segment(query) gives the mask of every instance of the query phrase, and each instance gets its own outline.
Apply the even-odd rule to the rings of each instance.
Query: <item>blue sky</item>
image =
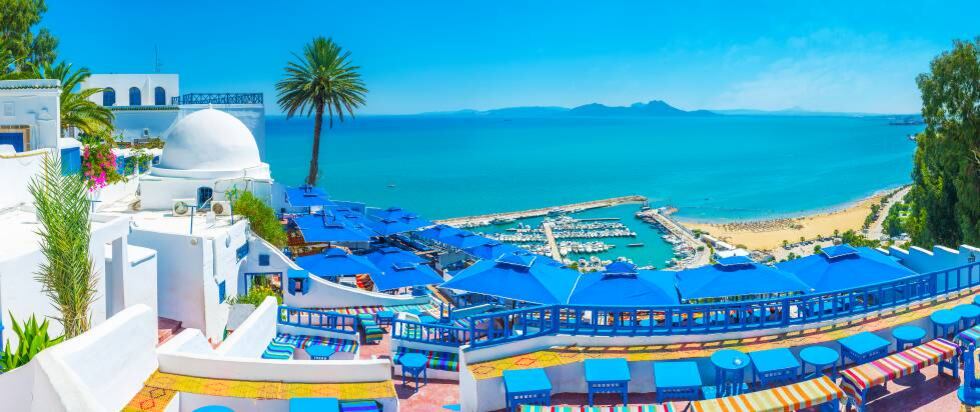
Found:
[[[953,39],[971,39],[980,34],[980,2],[810,1],[772,1],[765,7],[747,7],[740,2],[586,1],[276,1],[168,1],[48,0],[49,10],[42,23],[60,37],[60,57],[98,73],[140,73],[153,71],[154,47],[158,47],[164,71],[180,73],[182,92],[264,91],[270,113],[276,113],[274,84],[291,55],[317,34],[330,37],[352,52],[370,91],[362,114],[387,114],[536,105],[573,106],[593,102],[617,105],[660,98],[682,108],[735,108],[780,109],[796,106],[812,110],[893,113],[917,112],[920,104],[914,76],[927,70],[930,59],[950,46]]]

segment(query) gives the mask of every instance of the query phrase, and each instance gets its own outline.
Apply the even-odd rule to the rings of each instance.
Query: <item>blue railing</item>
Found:
[[[348,334],[355,334],[358,330],[358,319],[356,316],[310,309],[296,308],[287,306],[279,306],[278,324]]]
[[[171,98],[171,105],[190,104],[263,104],[264,97],[262,93],[190,93],[178,97],[176,96]]]
[[[980,262],[873,285],[828,293],[801,295],[771,299],[734,302],[646,307],[614,307],[561,305],[541,306],[477,315],[469,317],[468,343],[473,347],[487,346],[555,334],[598,336],[654,336],[706,334],[768,329],[830,321],[890,308],[974,287],[980,285]],[[429,334],[425,342],[430,343],[439,336]]]
[[[429,323],[425,323],[395,319],[393,323],[391,338],[395,339],[439,345],[456,347],[467,343],[470,330],[466,328],[452,325]]]

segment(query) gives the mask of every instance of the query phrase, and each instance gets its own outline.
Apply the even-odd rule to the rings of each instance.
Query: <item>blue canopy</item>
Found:
[[[375,251],[363,256],[380,268],[396,263],[421,263],[425,262],[425,259],[415,254],[396,247],[386,247]]]
[[[916,275],[916,273],[896,262],[889,257],[868,247],[861,247],[855,248],[848,245],[841,245],[823,249],[821,253],[780,263],[775,265],[780,269],[794,274],[817,293],[829,292],[860,287],[899,279]]]
[[[379,221],[371,221],[367,223],[374,231],[383,236],[387,236],[410,231],[414,229],[399,219],[385,218]]]
[[[577,284],[570,297],[568,303],[574,305],[611,306],[634,306],[674,305],[679,303],[672,273],[638,270],[636,265],[625,262],[617,261],[607,266],[604,272],[581,274]]]
[[[417,232],[417,236],[426,239],[443,242],[445,237],[446,238],[450,237],[463,232],[463,231],[454,227],[442,224],[440,224],[421,231]]]
[[[369,208],[367,213],[372,217],[378,219],[397,219],[399,218],[410,213],[408,211],[396,206],[393,206],[385,209]]]
[[[329,200],[326,192],[319,188],[305,185],[293,188],[286,188],[285,193],[285,199],[287,204],[294,207],[299,207],[322,206],[327,207],[335,205]]]
[[[676,275],[677,281],[676,285],[682,300],[710,298],[721,298],[784,293],[808,292],[811,288],[794,275],[772,267],[756,263],[743,256],[735,256],[728,258],[720,259],[717,264],[679,271]]]
[[[521,248],[501,242],[491,240],[489,242],[473,247],[465,249],[466,252],[478,258],[485,259],[494,259],[508,252],[516,252],[522,250]]]
[[[433,224],[432,222],[424,219],[413,213],[407,213],[398,218],[399,221],[411,228],[411,230],[415,230],[423,227],[432,226]]]
[[[309,243],[320,242],[364,242],[369,241],[375,234],[368,228],[358,223],[334,215],[321,213],[319,214],[300,216],[293,219],[293,223],[299,230],[303,236],[304,240]]]
[[[446,244],[461,249],[466,249],[478,246],[489,242],[490,240],[484,237],[480,236],[468,231],[461,231],[451,236],[444,237],[440,240]]]
[[[430,267],[420,263],[400,262],[394,262],[389,264],[378,266],[382,269],[382,273],[374,273],[370,274],[371,278],[375,284],[377,291],[383,291],[397,289],[404,287],[419,286],[438,284],[443,282],[443,278]]]
[[[456,274],[453,278],[441,285],[441,287],[528,302],[543,304],[563,304],[567,302],[568,297],[578,278],[578,272],[544,263],[538,261],[538,255],[507,253],[494,260],[482,260]]]
[[[316,275],[323,277],[331,277],[349,275],[378,273],[379,269],[367,259],[364,257],[350,254],[341,249],[335,248],[327,249],[323,254],[321,254],[299,257],[295,259],[296,263],[305,269]]]

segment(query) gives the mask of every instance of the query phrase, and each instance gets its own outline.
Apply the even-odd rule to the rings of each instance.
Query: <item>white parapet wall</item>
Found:
[[[394,295],[368,291],[342,285],[311,275],[309,291],[305,294],[300,293],[290,294],[288,291],[284,292],[284,303],[289,306],[301,308],[335,308],[365,306],[391,306],[428,303],[430,299],[426,296]]]
[[[252,358],[260,358],[269,343],[276,335],[278,304],[276,298],[270,296],[266,298],[244,322],[215,349],[215,353],[220,356],[226,356]]]
[[[891,256],[899,259],[902,264],[919,273],[925,273],[938,271],[965,265],[970,263],[971,257],[974,262],[980,260],[980,248],[967,245],[962,245],[957,249],[953,249],[943,246],[934,246],[931,251],[915,246],[912,247],[907,250],[892,246],[886,252]]]

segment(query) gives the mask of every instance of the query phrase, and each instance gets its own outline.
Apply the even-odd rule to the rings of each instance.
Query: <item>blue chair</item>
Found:
[[[896,341],[896,349],[899,353],[904,350],[906,345],[913,347],[920,345],[923,338],[925,337],[926,333],[923,329],[915,326],[907,325],[903,325],[892,330],[892,336]]]
[[[980,406],[980,382],[976,377],[974,351],[966,351],[963,355],[963,383],[958,390],[957,394],[959,399],[962,404],[973,407]]]

